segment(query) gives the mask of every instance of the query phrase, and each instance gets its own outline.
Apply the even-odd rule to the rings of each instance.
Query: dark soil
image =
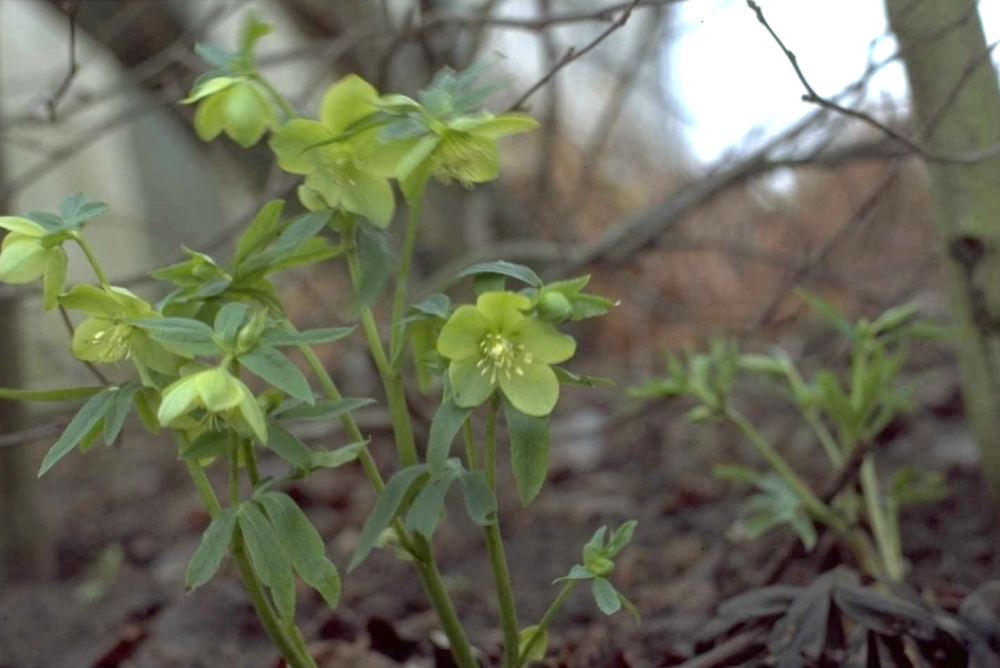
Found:
[[[590,407],[558,420],[548,486],[527,512],[512,494],[501,498],[501,514],[523,626],[538,619],[556,591],[549,584],[579,560],[582,547],[596,527],[635,518],[640,522],[632,546],[621,556],[613,578],[644,615],[639,627],[625,614],[603,618],[582,586],[554,623],[548,661],[553,665],[590,668],[674,666],[691,656],[698,634],[722,599],[759,585],[792,538],[781,530],[753,543],[735,543],[726,536],[739,495],[709,475],[718,462],[752,461],[749,450],[727,429],[684,424],[679,409],[661,407],[597,433],[591,427],[602,413]],[[66,668],[269,667],[279,665],[231,568],[191,596],[184,593],[183,572],[208,519],[169,443],[136,435],[119,447],[70,456],[39,482],[58,561],[55,577],[49,582],[16,584],[0,598],[0,668]],[[985,495],[960,422],[935,399],[901,423],[893,438],[880,446],[883,460],[945,469],[953,494],[944,502],[905,513],[903,533],[914,585],[929,602],[951,607],[976,586],[1000,574],[1000,527],[985,514]],[[322,666],[450,666],[438,643],[437,623],[406,563],[378,550],[362,567],[344,578],[343,603],[332,613],[309,591],[300,595],[299,619]],[[436,549],[454,599],[476,645],[491,661],[497,657],[500,640],[488,564],[481,535],[457,507],[438,532]],[[321,473],[291,490],[327,539],[330,556],[344,568],[374,497],[359,470],[350,467]],[[818,485],[830,478],[785,409],[762,404],[750,411],[795,463]],[[825,543],[812,554],[795,558],[780,574],[782,581],[801,585],[840,560],[838,551]],[[388,441],[383,438],[372,447],[388,471]],[[280,473],[281,463],[265,458],[264,467]]]

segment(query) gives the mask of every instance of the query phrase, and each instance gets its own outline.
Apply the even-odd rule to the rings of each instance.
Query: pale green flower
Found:
[[[203,409],[211,416],[217,415],[227,418],[241,416],[254,434],[263,443],[267,443],[267,430],[263,412],[255,397],[246,385],[224,367],[216,367],[195,372],[176,381],[164,389],[158,413],[158,418],[161,425],[168,426],[177,419],[197,409]]]
[[[195,128],[200,140],[210,141],[223,132],[239,145],[245,148],[256,144],[269,128],[276,128],[279,122],[277,113],[267,91],[251,78],[222,76],[210,79],[197,86],[182,103],[186,104],[200,102],[195,117]]]
[[[65,286],[68,258],[60,244],[49,245],[46,241],[51,232],[34,221],[21,217],[8,216],[0,218],[0,228],[8,231],[0,247],[0,282],[12,284],[26,284],[42,277],[44,294],[44,309],[49,310],[56,306],[58,296]]]
[[[531,300],[521,295],[507,292],[490,292],[479,296],[476,306],[465,305],[457,309],[443,327],[437,343],[437,352],[451,361],[448,370],[452,394],[456,404],[461,407],[476,407],[488,399],[498,387],[516,409],[527,415],[540,417],[550,414],[558,399],[560,383],[550,365],[566,361],[574,354],[576,345],[572,338],[557,331],[553,325],[526,315],[525,311],[531,308]]]

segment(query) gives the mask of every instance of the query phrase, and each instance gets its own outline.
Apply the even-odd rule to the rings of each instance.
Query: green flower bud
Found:
[[[539,299],[538,308],[538,314],[544,320],[558,324],[564,322],[573,316],[573,307],[569,299],[559,291],[543,291]]]

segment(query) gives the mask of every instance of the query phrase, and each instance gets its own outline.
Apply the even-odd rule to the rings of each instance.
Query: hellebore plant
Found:
[[[211,579],[229,553],[267,634],[291,668],[316,668],[296,621],[296,574],[334,608],[342,587],[336,566],[326,557],[324,541],[283,487],[287,482],[357,461],[379,497],[360,534],[350,569],[359,567],[372,550],[388,545],[412,564],[432,604],[459,668],[479,666],[434,557],[433,540],[451,487],[459,489],[470,519],[483,530],[499,604],[505,668],[518,668],[545,655],[548,627],[576,583],[587,579],[600,611],[636,610],[610,582],[616,556],[632,538],[635,522],[627,522],[607,538],[603,528],[584,549],[583,561],[558,582],[564,586],[538,624],[520,627],[500,531],[497,501],[498,426],[503,412],[512,473],[523,505],[531,504],[544,486],[549,450],[548,416],[556,408],[561,384],[600,385],[602,380],[578,376],[556,365],[571,359],[577,344],[556,325],[606,314],[614,305],[600,296],[583,293],[588,277],[546,284],[529,268],[500,261],[470,267],[455,278],[471,278],[479,295],[476,304],[453,307],[449,297],[438,293],[418,305],[407,302],[406,280],[417,237],[424,185],[430,176],[468,186],[497,177],[497,138],[535,128],[535,121],[517,114],[492,115],[481,108],[490,88],[479,83],[480,70],[441,73],[415,100],[382,95],[356,75],[340,79],[323,96],[319,120],[303,119],[256,69],[253,48],[270,29],[252,16],[245,22],[236,53],[200,45],[198,53],[216,69],[200,78],[185,103],[197,102],[196,129],[207,140],[224,133],[244,147],[255,144],[271,131],[268,143],[283,170],[305,177],[298,194],[308,212],[287,220],[283,200],[268,201],[240,237],[228,262],[185,248],[187,259],[150,274],[171,287],[155,306],[111,282],[82,235],[85,224],[108,208],[79,194],[66,199],[59,212],[0,218],[7,235],[0,256],[0,280],[16,284],[43,280],[46,309],[58,307],[83,316],[72,332],[72,354],[88,364],[132,365],[138,379],[94,386],[38,391],[0,389],[0,398],[39,401],[86,400],[42,462],[41,475],[77,448],[85,452],[100,438],[110,446],[133,413],[150,432],[169,431],[211,518],[185,574],[191,591]],[[373,400],[344,397],[312,348],[352,335],[354,327],[299,331],[287,317],[271,278],[281,270],[344,257],[356,296],[356,313],[385,390],[400,467],[385,480],[352,413]],[[423,391],[442,394],[426,443],[418,450],[402,378],[412,368]],[[348,441],[330,449],[309,447],[295,434],[296,421],[337,419]],[[393,257],[384,232],[395,212],[394,179],[410,207],[401,256]],[[80,244],[98,283],[66,286],[65,241]],[[380,327],[371,308],[395,269],[391,321]],[[256,458],[266,449],[289,465],[284,475],[262,478]],[[204,469],[225,465],[229,488],[221,498]],[[303,358],[326,397],[316,398],[311,382],[287,354],[293,350]],[[478,444],[473,412],[484,412],[485,430]],[[244,379],[249,373],[267,386],[256,396]],[[454,454],[451,445],[460,431],[465,448]],[[386,348],[380,331],[391,332]]]
[[[915,339],[941,336],[940,328],[915,320],[917,308],[909,304],[887,310],[873,321],[848,322],[832,305],[803,291],[800,296],[850,342],[850,366],[847,386],[833,370],[821,369],[807,381],[784,351],[777,349],[768,354],[741,354],[736,344],[715,340],[706,353],[688,355],[687,364],[668,354],[669,375],[632,389],[630,393],[637,398],[690,397],[698,403],[687,415],[694,423],[716,419],[730,422],[764,459],[771,470],[764,474],[743,466],[716,467],[716,476],[756,490],[746,503],[734,528],[736,536],[755,538],[779,526],[788,524],[809,551],[818,543],[817,522],[833,532],[852,550],[861,567],[873,577],[892,582],[903,581],[907,571],[897,519],[901,506],[941,500],[946,494],[941,474],[904,469],[896,472],[887,491],[882,491],[872,449],[876,438],[894,418],[909,407],[909,390],[898,378],[907,355],[907,344]],[[815,492],[765,436],[733,405],[733,386],[740,372],[753,373],[781,384],[814,434],[833,471],[831,477],[846,483],[837,489]]]

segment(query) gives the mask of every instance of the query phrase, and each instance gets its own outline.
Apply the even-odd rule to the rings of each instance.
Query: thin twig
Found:
[[[73,2],[64,2],[63,6],[67,14],[69,23],[69,61],[67,71],[63,79],[55,90],[45,103],[49,121],[54,123],[57,119],[57,106],[69,90],[79,71],[76,48],[77,38],[77,32],[76,17],[79,3]]]
[[[860,121],[875,128],[888,137],[902,144],[928,162],[935,162],[965,164],[975,164],[1000,155],[1000,141],[982,149],[954,155],[940,154],[888,126],[869,114],[855,109],[848,108],[818,94],[807,79],[794,52],[787,48],[783,41],[777,34],[766,19],[760,6],[753,0],[746,0],[748,7],[754,12],[759,23],[761,23],[784,54],[806,92],[801,98],[804,102],[810,103]],[[1000,39],[987,46],[987,54],[991,52],[1000,44]]]
[[[591,42],[580,50],[570,47],[552,69],[530,88],[510,106],[509,111],[519,110],[531,96],[544,86],[560,71],[567,66],[585,55],[594,49],[613,33],[623,27],[628,21],[634,8],[639,4],[640,0],[633,0],[624,7],[621,15]]]

